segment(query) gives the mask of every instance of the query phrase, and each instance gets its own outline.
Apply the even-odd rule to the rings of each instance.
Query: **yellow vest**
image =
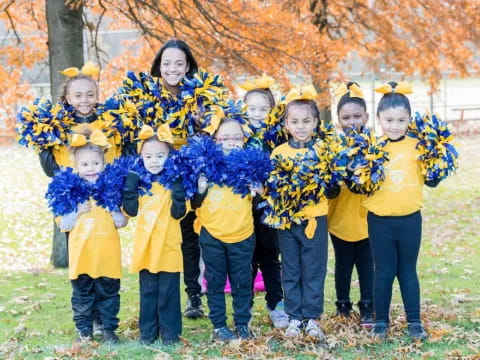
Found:
[[[415,148],[417,140],[406,136],[404,139],[395,142],[389,141],[385,149],[388,153],[389,160],[385,165],[385,170],[386,178],[380,189],[371,196],[365,198],[363,204],[371,212],[380,216],[402,216],[410,214],[420,209],[423,205],[423,192],[424,178],[421,172],[420,162],[418,160],[419,153]]]
[[[54,148],[52,152],[56,163],[61,167],[74,167],[74,163],[73,158],[70,152],[69,147],[64,145]],[[107,150],[105,154],[105,163],[111,163],[117,158],[121,157],[121,147],[116,145],[113,138],[109,138],[108,141],[111,146]],[[100,120],[96,120],[89,124],[96,129],[103,130],[104,122]]]
[[[254,231],[253,217],[252,212],[252,200],[251,196],[246,196],[242,198],[239,194],[235,194],[230,187],[220,187],[214,184],[209,190],[201,206],[197,211],[198,222],[215,238],[226,243],[235,243],[246,239],[252,235]]]
[[[130,268],[130,272],[138,272],[145,269],[152,273],[157,273],[161,271],[170,272],[183,272],[183,262],[181,246],[182,240],[180,221],[173,218],[170,211],[172,206],[171,191],[157,183],[153,183],[151,190],[153,195],[144,195],[139,198],[139,210],[137,219],[132,260]]]
[[[348,190],[346,186],[342,185],[339,195],[334,199],[328,200],[328,213],[327,217],[328,227],[328,231],[342,240],[352,242],[359,241],[368,238],[367,218],[367,210],[362,204],[366,195],[355,194]]]
[[[278,146],[272,151],[271,158],[273,159],[276,155],[280,155],[285,158],[289,158],[293,159],[299,154],[305,154],[310,149],[306,148],[294,148],[290,146],[288,142]],[[325,201],[318,204],[305,207],[304,211],[314,217],[326,215],[328,211],[328,203],[329,202]]]
[[[109,211],[96,205],[95,201],[91,199],[91,211],[79,215],[76,223],[69,235],[69,242],[68,246],[69,254],[69,279],[75,279],[82,274],[86,274],[93,278],[103,277],[116,278],[121,278],[121,248],[119,235]]]

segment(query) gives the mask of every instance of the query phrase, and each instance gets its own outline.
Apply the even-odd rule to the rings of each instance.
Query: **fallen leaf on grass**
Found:
[[[18,296],[20,297],[15,297],[10,300],[10,303],[17,304],[24,304],[30,300],[28,296]]]
[[[155,360],[170,360],[172,359],[171,355],[162,351],[157,351],[157,353],[154,359]]]

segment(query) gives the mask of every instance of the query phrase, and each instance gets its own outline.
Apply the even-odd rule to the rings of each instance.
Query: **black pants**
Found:
[[[324,298],[324,283],[327,270],[328,248],[328,238],[326,216],[316,217],[317,225],[313,239],[308,239],[305,234],[305,229],[306,225],[300,225],[292,224],[291,229],[287,230],[278,230],[278,241],[280,249],[282,261],[282,281],[285,299],[285,312],[289,315],[290,319],[302,320],[307,319],[318,319],[323,312]]]
[[[68,266],[68,248],[70,232],[61,232],[55,222],[54,223],[54,237],[60,234],[64,234],[65,238],[65,246],[67,255],[66,256],[67,260],[66,265],[67,268]],[[100,326],[103,327],[101,314],[100,313],[97,307],[98,303],[94,305],[93,314],[93,318],[96,323]]]
[[[76,279],[71,281],[73,290],[71,299],[73,314],[73,319],[77,328],[82,336],[92,336],[93,317],[94,309],[98,309],[103,325],[105,331],[114,331],[118,326],[118,314],[120,306],[120,298],[119,294],[120,286],[120,279],[114,279],[106,277],[101,277],[94,279],[84,273]]]
[[[367,217],[369,236],[373,254],[375,270],[374,281],[374,304],[377,322],[389,322],[389,311],[392,294],[392,286],[396,276],[398,279],[408,323],[420,321],[420,293],[419,282],[416,270],[417,261],[421,242],[422,222],[421,212],[417,212],[406,216],[378,216],[370,212]]]
[[[283,293],[281,281],[281,264],[279,260],[279,253],[277,235],[276,230],[261,223],[261,216],[256,214],[254,217],[255,233],[256,240],[252,264],[252,285],[260,267],[266,291],[265,298],[267,305],[270,309],[275,309],[277,303],[283,299]]]
[[[358,275],[360,288],[360,301],[373,301],[373,278],[374,274],[372,254],[369,239],[353,242],[345,241],[330,233],[335,255],[335,284],[337,300],[342,301],[350,301],[350,295],[351,277],[355,265]]]
[[[226,326],[226,309],[224,289],[227,277],[230,279],[231,291],[233,299],[232,304],[234,315],[234,321],[235,325],[247,325],[251,317],[250,306],[253,294],[251,274],[252,270],[251,266],[253,253],[255,244],[255,234],[242,241],[235,243],[225,243],[215,238],[202,226],[199,239],[203,258],[205,265],[205,277],[207,281],[207,298],[209,309],[209,317],[215,329]]]
[[[201,287],[199,283],[200,271],[200,255],[199,236],[193,231],[193,226],[196,216],[194,211],[188,213],[184,219],[180,221],[182,236],[182,249],[184,272],[184,282],[186,287],[185,290],[188,296],[200,295],[201,291]]]
[[[142,270],[139,275],[140,289],[140,305],[139,326],[141,334],[141,339],[150,342],[156,340],[160,334],[163,343],[169,343],[179,341],[182,329],[182,323],[180,301],[180,273],[161,272],[157,273],[152,273],[147,270]]]

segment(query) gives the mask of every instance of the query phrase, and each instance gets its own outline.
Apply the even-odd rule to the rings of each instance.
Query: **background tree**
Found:
[[[46,0],[46,13],[48,40],[49,68],[52,100],[58,101],[61,94],[62,86],[65,77],[59,72],[66,68],[74,66],[80,68],[84,64],[83,23],[83,7],[80,1],[75,2],[62,0]]]

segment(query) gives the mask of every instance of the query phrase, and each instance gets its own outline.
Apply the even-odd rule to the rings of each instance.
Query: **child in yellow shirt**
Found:
[[[373,326],[373,263],[368,235],[367,222],[367,209],[361,204],[366,195],[357,194],[349,190],[346,185],[342,185],[338,197],[329,201],[329,206],[327,219],[328,227],[335,254],[335,286],[337,298],[336,304],[337,310],[337,315],[349,316],[353,305],[350,299],[350,292],[351,278],[354,266],[357,270],[360,288],[360,300],[358,304],[360,312],[360,325],[367,327]],[[338,121],[343,131],[347,131],[353,127],[359,130],[368,122],[368,115],[365,101],[361,90],[357,83],[350,82],[341,86],[336,93],[339,98],[337,106]]]
[[[317,321],[323,312],[324,294],[324,284],[327,267],[328,245],[327,220],[328,204],[325,199],[314,204],[305,207],[304,211],[305,215],[300,223],[292,223],[286,228],[278,230],[278,241],[281,255],[282,267],[282,282],[284,293],[285,311],[289,317],[289,324],[285,334],[290,337],[300,336],[303,329],[306,335],[321,340],[325,337]],[[292,161],[300,156],[304,155],[318,142],[324,141],[316,138],[318,127],[320,121],[318,108],[314,100],[316,93],[308,88],[298,90],[292,89],[287,96],[287,104],[285,110],[285,125],[291,137],[287,142],[275,148],[270,156],[273,158],[278,155]],[[330,189],[326,189],[325,194],[327,198],[333,198],[338,194],[339,188],[335,186]],[[285,204],[286,208],[290,209],[292,204]]]
[[[132,262],[130,268],[130,272],[139,272],[140,292],[140,308],[139,325],[141,336],[140,341],[145,344],[152,344],[160,335],[164,344],[178,342],[182,329],[182,321],[180,301],[180,274],[183,270],[182,252],[181,248],[182,238],[180,226],[180,220],[187,212],[184,188],[180,180],[170,184],[162,179],[162,173],[173,144],[173,138],[167,125],[162,125],[155,133],[151,127],[144,126],[139,135],[139,152],[141,157],[128,175],[123,193],[123,209],[130,216],[137,216]]]
[[[423,205],[423,185],[434,187],[439,181],[426,181],[419,158],[420,153],[417,147],[417,140],[406,135],[410,124],[411,110],[410,103],[405,94],[411,94],[411,86],[404,82],[399,83],[391,82],[375,90],[384,94],[377,107],[377,118],[384,135],[389,138],[385,150],[388,154],[388,161],[385,165],[385,179],[378,190],[364,200],[364,205],[367,209],[368,231],[375,265],[374,280],[374,305],[376,317],[373,333],[376,337],[383,339],[387,337],[389,322],[389,311],[394,279],[398,278],[408,324],[408,333],[414,340],[423,340],[427,338],[427,334],[421,323],[420,308],[420,289],[416,267],[421,243],[422,225],[421,209]]]
[[[73,173],[70,167],[54,176],[47,193],[47,198],[62,231],[69,231],[69,277],[73,288],[72,303],[75,324],[82,340],[91,340],[94,309],[98,309],[104,327],[103,336],[104,341],[116,343],[118,338],[114,331],[118,326],[118,315],[120,304],[119,294],[121,273],[120,240],[117,228],[125,226],[128,220],[120,211],[121,199],[117,197],[121,182],[117,174],[109,171],[110,167],[104,171],[104,151],[109,145],[106,138],[100,130],[94,130],[87,125],[77,129],[78,133],[73,135],[70,145],[77,174]]]
[[[198,220],[201,226],[199,240],[202,251],[202,257],[205,263],[205,276],[208,285],[207,296],[208,305],[210,310],[209,316],[214,328],[214,338],[223,341],[232,340],[238,337],[248,340],[252,335],[248,325],[251,318],[250,308],[252,299],[252,259],[255,242],[251,195],[243,196],[234,192],[232,187],[215,184],[208,185],[208,179],[202,176],[198,179],[198,192],[192,200],[192,208],[198,208],[197,213]],[[220,144],[224,154],[228,155],[232,150],[242,148],[244,143],[244,134],[241,124],[234,119],[225,116],[214,134],[215,141]],[[237,334],[233,333],[227,325],[224,286],[228,275],[232,289],[234,320]],[[252,192],[260,194],[263,190],[262,185],[252,186]]]

